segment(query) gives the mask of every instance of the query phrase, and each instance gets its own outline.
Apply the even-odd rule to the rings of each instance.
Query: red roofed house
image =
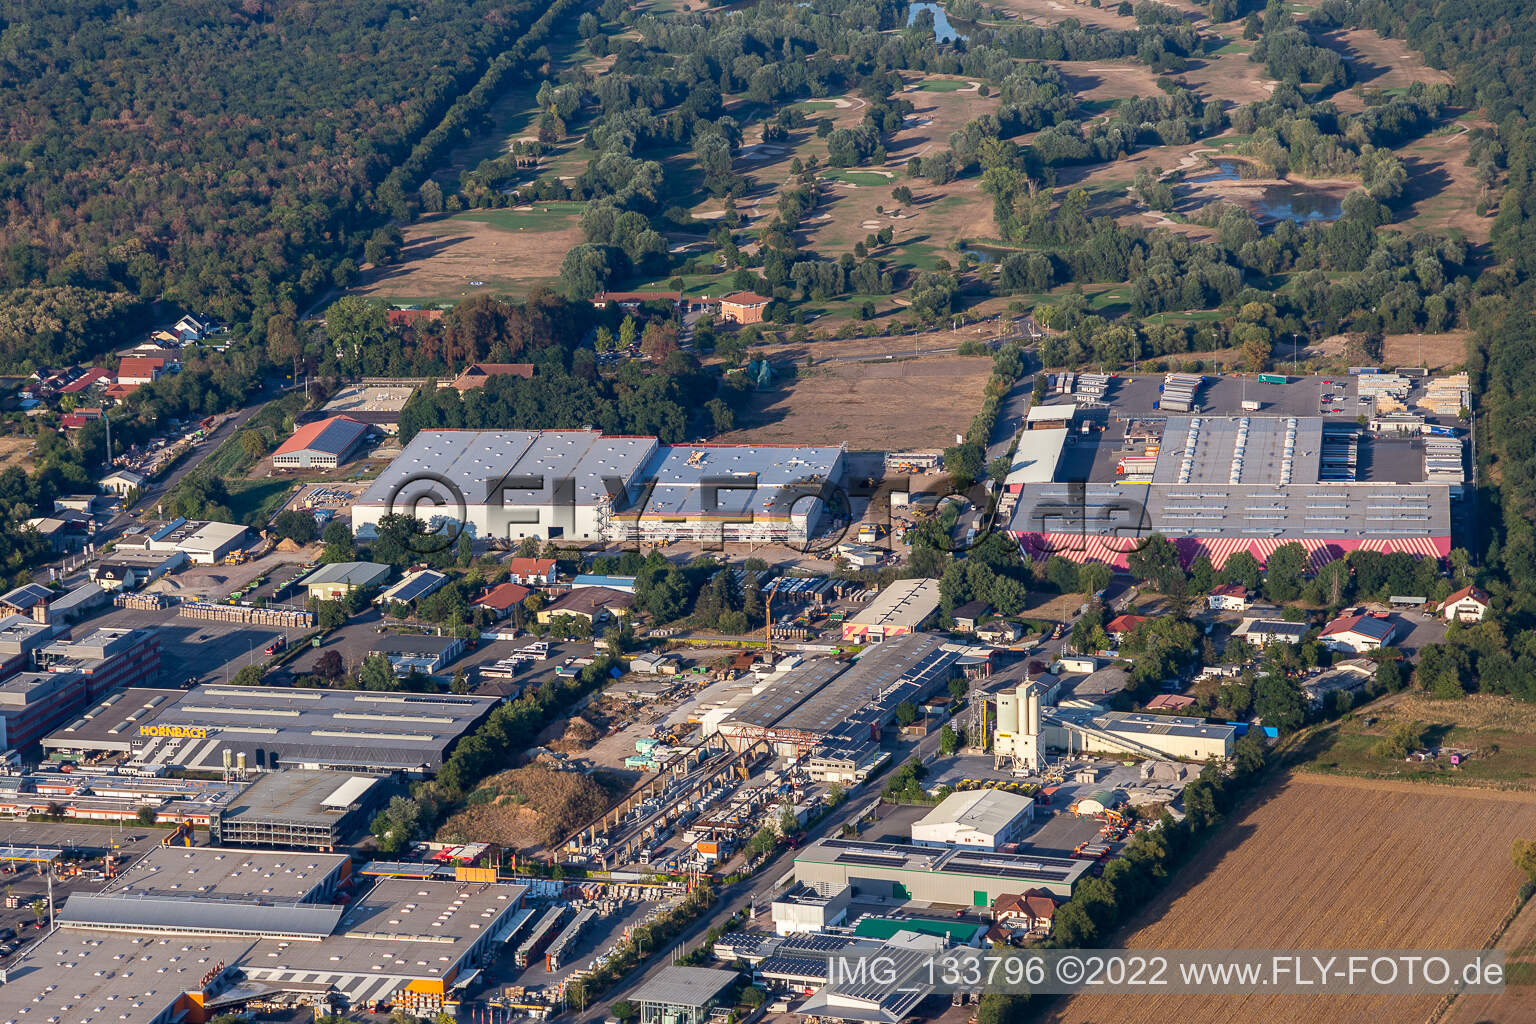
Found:
[[[516,376],[526,379],[531,379],[534,373],[533,363],[475,363],[466,367],[452,383],[455,388],[461,392],[481,387],[492,377],[501,376]]]
[[[124,357],[120,362],[117,375],[117,384],[134,387],[153,382],[170,369],[174,361],[162,356],[151,356],[147,357]]]
[[[1104,627],[1107,634],[1118,643],[1127,635],[1144,622],[1147,621],[1147,617],[1133,614],[1122,614],[1110,620]]]
[[[82,408],[61,417],[60,425],[64,429],[78,429],[90,422],[101,418],[102,412],[100,408]]]
[[[499,619],[507,617],[515,606],[521,604],[533,591],[528,587],[509,582],[497,586],[472,602],[472,607],[483,607],[488,609]]]
[[[1043,889],[1032,889],[1022,895],[1002,894],[993,903],[993,919],[999,925],[1011,931],[1024,931],[1027,937],[1043,936],[1049,933],[1056,906],[1054,899]]]
[[[61,388],[61,392],[65,394],[77,394],[95,385],[108,386],[114,382],[109,370],[99,367],[94,367],[87,370],[80,376]]]
[[[346,416],[336,416],[307,424],[297,429],[292,436],[277,449],[272,458],[273,466],[282,469],[305,468],[336,468],[355,450],[370,430],[368,425]]]
[[[1378,649],[1388,644],[1396,633],[1395,625],[1386,619],[1366,614],[1341,615],[1327,624],[1318,637],[1330,649],[1358,654]]]
[[[1245,586],[1235,583],[1216,586],[1211,590],[1207,600],[1208,608],[1212,610],[1244,611],[1251,607],[1251,601]]]
[[[637,311],[645,302],[661,302],[670,303],[674,308],[682,305],[683,297],[680,292],[664,291],[666,292],[599,292],[592,300],[594,307],[601,309],[606,308],[610,305],[616,305],[630,312]]]
[[[752,292],[737,292],[720,298],[721,314],[724,319],[743,324],[759,323],[763,321],[764,311],[772,299]]]
[[[551,585],[557,580],[556,559],[550,558],[515,557],[509,563],[510,578],[514,581],[529,586]]]
[[[1178,694],[1161,694],[1148,701],[1144,708],[1148,710],[1159,710],[1180,711],[1193,706],[1196,702],[1194,698],[1186,695]]]
[[[387,322],[393,326],[420,326],[441,321],[443,314],[443,310],[435,309],[391,309],[386,312]]]
[[[1480,621],[1485,617],[1490,609],[1488,594],[1473,586],[1468,586],[1451,594],[1436,608],[1447,621],[1471,622]]]

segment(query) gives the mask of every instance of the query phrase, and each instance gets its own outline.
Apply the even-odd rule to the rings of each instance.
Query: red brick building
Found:
[[[772,299],[752,292],[737,292],[723,297],[720,301],[722,318],[742,324],[761,323],[764,318],[764,311]]]

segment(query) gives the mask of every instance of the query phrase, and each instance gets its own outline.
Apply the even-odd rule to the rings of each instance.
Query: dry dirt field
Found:
[[[1269,78],[1263,63],[1250,62],[1246,52],[1234,52],[1191,61],[1188,68],[1178,76],[1194,91],[1206,98],[1221,98],[1228,112],[1238,106],[1268,98],[1276,83]]]
[[[1412,216],[1398,223],[1405,230],[1456,231],[1472,242],[1487,242],[1493,221],[1491,217],[1477,217],[1476,204],[1480,190],[1476,170],[1467,163],[1470,150],[1469,132],[1453,131],[1426,135],[1395,150],[1409,175],[1405,194],[1412,207]]]
[[[29,473],[34,467],[32,456],[35,443],[33,439],[24,437],[0,437],[0,469],[17,466]]]
[[[1053,25],[1069,19],[1075,19],[1085,26],[1100,26],[1115,29],[1129,30],[1135,28],[1134,18],[1122,16],[1115,12],[1118,4],[1107,2],[1096,8],[1076,0],[997,0],[995,6],[1019,19],[1041,25]]]
[[[1466,343],[1470,332],[1462,330],[1435,334],[1413,335],[1388,335],[1383,338],[1383,361],[1390,366],[1410,366],[1419,365],[1421,351],[1423,361],[1432,371],[1461,365],[1466,359]]]
[[[456,215],[424,219],[403,229],[405,243],[398,264],[366,271],[353,293],[407,299],[459,299],[483,290],[524,295],[535,285],[556,280],[565,251],[584,241],[577,224],[579,204],[565,203],[496,210],[478,210]]]
[[[1112,100],[1159,95],[1156,81],[1158,76],[1146,65],[1136,61],[1048,61],[1060,72],[1065,83],[1079,100]]]
[[[1536,1019],[1536,945],[1536,900],[1527,904],[1495,945],[1506,953],[1506,977],[1511,979],[1504,992],[1494,995],[1465,995],[1456,999],[1439,1024],[1523,1024]]]
[[[728,443],[846,444],[850,449],[888,449],[925,448],[966,428],[981,403],[982,391],[991,369],[990,359],[951,356],[891,362],[835,364],[802,371],[801,379],[786,387],[756,395],[749,409],[737,416],[738,429],[716,439]]]
[[[1317,35],[1317,44],[1335,50],[1349,63],[1355,80],[1366,89],[1390,89],[1405,88],[1416,81],[1450,84],[1452,80],[1448,73],[1425,65],[1421,55],[1409,49],[1402,40],[1384,38],[1371,29],[1355,29]],[[1332,97],[1342,111],[1351,112],[1363,109],[1363,104],[1351,89]]]
[[[1293,775],[1277,783],[1224,826],[1225,830],[1183,870],[1191,884],[1168,891],[1134,921],[1122,945],[1140,949],[1475,948],[1486,944],[1511,907],[1522,879],[1508,855],[1512,839],[1536,835],[1536,794],[1464,789],[1449,791],[1411,784]],[[1237,1021],[1283,1021],[1287,1024],[1402,1024],[1426,1020],[1439,996],[1335,996],[1320,998],[1275,995],[1147,997],[1141,994],[1073,997],[1040,1018],[1052,1024],[1226,1024]]]

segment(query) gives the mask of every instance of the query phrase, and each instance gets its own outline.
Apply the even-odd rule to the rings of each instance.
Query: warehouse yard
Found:
[[[1536,835],[1536,794],[1445,788],[1407,783],[1292,775],[1276,784],[1233,817],[1181,873],[1181,880],[1133,921],[1124,939],[1105,944],[1143,949],[1478,948],[1487,943],[1511,909],[1522,879],[1508,855],[1513,839]],[[1243,1021],[1331,1024],[1425,1021],[1441,999],[1436,995],[1379,997],[1342,995],[1314,998],[1260,994],[1234,996],[1084,995],[1060,1002],[1039,1018],[1052,1024],[1196,1024]]]

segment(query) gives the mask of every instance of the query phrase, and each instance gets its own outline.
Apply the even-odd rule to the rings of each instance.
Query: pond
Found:
[[[1009,249],[978,243],[961,248],[961,254],[971,256],[983,264],[990,264],[999,262],[1016,251]]]
[[[962,34],[956,31],[948,20],[944,11],[938,4],[930,2],[914,2],[909,5],[909,16],[907,25],[912,25],[917,19],[920,13],[925,10],[932,12],[934,32],[936,41],[943,43],[967,38]]]
[[[1240,168],[1241,162],[1234,160],[1215,160],[1213,164],[1214,169],[1198,175],[1190,176],[1187,180],[1192,183],[1231,181],[1241,180]]]
[[[1276,221],[1287,220],[1301,224],[1337,221],[1342,215],[1342,195],[1295,185],[1265,187],[1254,204],[1254,210],[1259,219]]]

